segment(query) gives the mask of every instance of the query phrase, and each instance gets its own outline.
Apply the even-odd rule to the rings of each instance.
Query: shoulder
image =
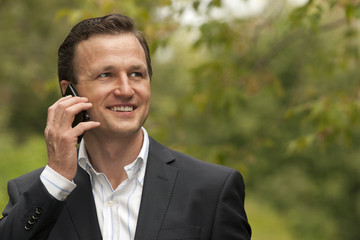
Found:
[[[173,150],[157,142],[153,138],[150,141],[150,152],[157,155],[158,158],[168,159],[168,161],[171,159],[170,165],[179,169],[179,174],[183,174],[192,179],[196,178],[209,179],[212,181],[226,181],[230,177],[234,175],[242,179],[241,175],[238,171],[228,167],[203,161],[191,156],[181,152]]]
[[[172,150],[170,150],[175,158],[176,159],[175,163],[178,167],[185,168],[189,169],[190,171],[192,169],[197,171],[206,169],[207,171],[220,173],[227,174],[233,170],[234,169],[221,165],[207,162],[188,155],[184,153],[178,151]]]
[[[31,186],[35,181],[39,179],[44,167],[37,169],[20,176],[9,181],[9,187],[13,185],[15,185],[17,189],[21,192],[23,192]]]
[[[233,185],[233,183],[237,183],[242,189],[243,183],[243,178],[240,172],[232,168],[221,165],[206,162],[195,158],[180,152],[175,151],[171,150],[176,157],[176,161],[174,161],[174,165],[180,169],[179,174],[183,175],[185,179],[192,179],[192,181],[197,181],[202,182],[207,185],[214,188],[218,187],[221,188],[228,184]]]

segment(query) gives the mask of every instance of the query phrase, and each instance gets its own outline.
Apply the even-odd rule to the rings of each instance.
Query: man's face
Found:
[[[76,88],[80,96],[87,97],[93,106],[88,112],[91,120],[101,122],[100,128],[92,130],[96,132],[100,131],[102,135],[109,135],[117,134],[121,136],[137,134],[147,118],[149,110],[151,92],[150,83],[144,50],[134,35],[130,34],[118,34],[116,35],[96,35],[91,37],[87,40],[80,42],[76,48],[74,62],[74,72],[77,77],[78,81]]]

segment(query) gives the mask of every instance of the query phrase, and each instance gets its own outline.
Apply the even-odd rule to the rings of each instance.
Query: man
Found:
[[[251,231],[244,208],[244,183],[240,173],[228,168],[203,162],[178,152],[168,149],[149,137],[146,130],[142,127],[148,115],[151,95],[150,82],[152,72],[148,46],[142,35],[134,27],[131,19],[123,15],[115,14],[86,20],[76,24],[59,48],[58,76],[63,95],[70,84],[75,87],[80,97],[64,96],[49,108],[45,133],[48,155],[48,163],[46,167],[34,171],[8,182],[9,202],[3,212],[3,217],[0,222],[0,239],[6,240],[47,239],[91,240],[100,239],[145,239],[216,239],[220,240],[239,239],[250,239]],[[90,119],[72,127],[75,115],[86,111]],[[78,137],[84,134],[78,150],[77,145]]]

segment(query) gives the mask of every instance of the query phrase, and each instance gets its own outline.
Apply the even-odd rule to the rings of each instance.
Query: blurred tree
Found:
[[[19,135],[19,139],[27,136],[27,134],[36,132],[43,131],[46,121],[47,108],[49,104],[59,97],[57,89],[58,85],[54,80],[56,76],[56,50],[61,41],[65,33],[67,25],[60,26],[61,23],[54,18],[58,9],[67,6],[77,6],[76,1],[58,1],[54,3],[43,0],[36,0],[32,1],[2,1],[0,11],[1,20],[0,23],[1,34],[0,45],[0,56],[1,60],[0,69],[1,94],[0,108],[9,116],[7,125]]]
[[[286,1],[271,1],[266,7],[268,14],[249,19],[235,18],[214,19],[211,14],[211,9],[205,12],[207,20],[199,26],[199,36],[194,45],[197,49],[206,50],[206,58],[203,63],[193,69],[193,88],[186,103],[186,109],[179,105],[179,126],[183,126],[181,136],[187,136],[183,144],[194,145],[203,158],[227,165],[236,166],[244,172],[250,189],[274,204],[279,211],[286,215],[301,239],[357,239],[360,233],[354,223],[360,221],[360,210],[358,204],[360,195],[359,180],[355,176],[359,174],[357,145],[359,137],[359,104],[358,100],[359,82],[358,57],[359,47],[358,31],[356,19],[359,15],[360,6],[358,1],[309,1],[303,6],[297,9],[279,8]]]

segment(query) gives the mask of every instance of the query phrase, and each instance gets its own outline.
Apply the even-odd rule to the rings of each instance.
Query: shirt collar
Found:
[[[141,185],[143,185],[145,175],[145,171],[148,157],[149,147],[149,139],[148,134],[144,127],[142,127],[143,135],[143,142],[142,147],[137,157],[133,162],[128,165],[125,166],[124,169],[128,175],[129,180],[130,179],[136,177]],[[79,147],[78,160],[79,165],[86,171],[88,172],[91,177],[90,171],[92,171],[97,174],[98,174],[93,168],[89,160],[88,154],[85,146],[84,139],[82,139]]]

